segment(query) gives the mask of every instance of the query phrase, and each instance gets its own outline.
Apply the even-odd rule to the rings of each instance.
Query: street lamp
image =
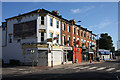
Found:
[[[33,56],[35,52],[35,50],[33,49],[31,49],[32,57],[32,68],[34,65],[34,61],[33,57],[35,56]]]

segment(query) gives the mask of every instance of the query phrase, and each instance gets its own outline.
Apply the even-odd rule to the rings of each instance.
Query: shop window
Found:
[[[41,41],[44,41],[44,32],[41,32]]]
[[[53,26],[53,20],[54,19],[50,18],[50,26]]]
[[[53,33],[50,33],[50,37],[53,38]]]
[[[44,16],[41,16],[41,25],[44,25]]]

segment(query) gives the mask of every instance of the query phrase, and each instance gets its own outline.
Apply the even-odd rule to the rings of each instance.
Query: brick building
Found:
[[[55,65],[63,63],[68,61],[72,62],[73,60],[73,53],[74,43],[78,44],[76,46],[76,47],[80,47],[85,50],[84,51],[83,53],[88,53],[93,49],[95,52],[96,48],[96,38],[95,40],[96,35],[91,32],[93,31],[90,31],[85,28],[81,27],[81,25],[79,25],[75,24],[75,20],[68,20],[64,18],[60,15],[59,14],[57,10],[55,10],[51,12],[47,10],[43,9],[38,9],[27,13],[15,16],[6,19],[5,18],[6,22],[2,24],[4,25],[2,31],[2,50],[3,54],[2,56],[5,63],[9,63],[11,59],[18,60],[22,63],[24,63],[25,60],[24,59],[25,54],[24,53],[28,54],[34,52],[34,57],[35,55],[34,62],[41,65],[46,65],[51,66],[53,62]],[[50,51],[52,46],[53,47],[56,46],[56,45],[60,47],[61,45],[62,44],[63,44],[63,48],[60,49],[61,51],[61,53],[58,48],[59,53],[57,52],[53,53]],[[53,40],[55,36],[56,37],[59,39],[50,42],[50,41],[47,40]],[[32,62],[32,60],[27,59],[26,62]],[[26,46],[27,44],[27,48],[24,49],[22,48]],[[55,60],[52,60],[51,56],[55,57],[53,59]],[[31,58],[31,55],[25,55],[29,57],[30,56]],[[64,50],[64,53],[62,53],[62,49]],[[90,47],[93,45],[95,45],[94,47]],[[41,62],[44,61],[44,64]],[[37,46],[35,45],[33,44],[37,44]],[[83,59],[84,61],[84,56]],[[61,58],[62,56],[62,60]]]

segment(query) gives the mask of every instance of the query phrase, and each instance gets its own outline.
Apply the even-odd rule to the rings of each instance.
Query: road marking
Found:
[[[78,70],[74,72],[79,72],[81,70]]]
[[[103,67],[96,69],[97,70],[102,70],[106,68],[107,67]]]
[[[65,69],[69,69],[73,67],[66,67],[68,68],[63,68]]]
[[[116,72],[120,72],[120,70],[116,70]]]
[[[25,69],[18,69],[21,70],[27,70]]]
[[[98,67],[90,67],[92,68],[88,68],[91,70],[96,68]]]
[[[76,67],[72,69],[77,69],[81,67]]]
[[[115,69],[116,68],[110,68],[105,71],[111,71]]]
[[[85,69],[90,67],[88,66],[79,68],[80,69]]]

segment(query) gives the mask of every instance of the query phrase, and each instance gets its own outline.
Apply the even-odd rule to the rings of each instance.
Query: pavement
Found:
[[[85,80],[91,79],[94,80],[99,80],[99,78],[103,80],[105,79],[106,80],[120,80],[120,61],[112,60],[110,61],[94,62],[90,63],[88,62],[73,64],[68,64],[56,66],[52,67],[54,68],[42,66],[43,67],[21,67],[7,68],[3,68],[3,80],[8,79],[12,80],[16,80],[20,79],[21,80],[25,79],[25,80],[29,78],[31,80],[55,80],[53,79],[58,80],[64,80],[68,79],[71,80],[75,79],[80,80],[78,79]]]

